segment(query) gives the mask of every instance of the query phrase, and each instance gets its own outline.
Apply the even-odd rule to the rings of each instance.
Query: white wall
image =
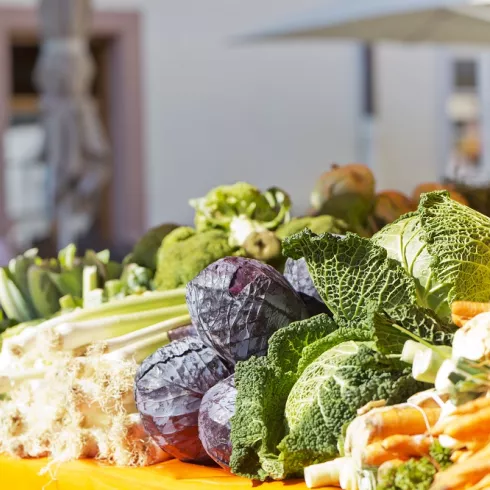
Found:
[[[377,91],[378,112],[377,127],[377,152],[376,173],[379,187],[411,192],[416,185],[422,182],[431,182],[440,180],[441,159],[444,155],[441,146],[444,128],[444,101],[441,102],[443,83],[441,79],[441,48],[394,45],[382,45],[376,49],[378,86]]]
[[[145,38],[147,135],[148,195],[151,224],[167,220],[191,220],[192,211],[187,204],[188,198],[202,195],[214,185],[242,180],[249,181],[263,188],[273,185],[282,186],[292,194],[296,212],[307,210],[309,194],[316,177],[334,161],[344,162],[356,159],[357,127],[357,106],[356,48],[351,44],[328,46],[322,43],[240,46],[232,44],[231,37],[299,8],[296,0],[178,0],[145,0]]]
[[[215,0],[93,0],[97,8],[136,9],[142,13],[143,38],[142,43],[145,113],[145,160],[147,188],[148,224],[169,220],[191,222],[192,211],[187,204],[189,198],[202,195],[214,185],[245,179],[264,188],[273,184],[282,186],[292,193],[296,213],[303,213],[307,209],[309,193],[316,177],[334,161],[343,163],[358,159],[360,139],[359,64],[357,47],[349,43],[285,43],[239,46],[231,43],[231,36],[251,30],[313,6],[323,0]],[[441,112],[438,52],[435,48],[417,47],[383,46],[378,49],[377,76],[379,114],[376,135],[376,172],[380,188],[394,188],[409,192],[418,182],[439,178]],[[35,0],[0,0],[14,5],[35,4]]]

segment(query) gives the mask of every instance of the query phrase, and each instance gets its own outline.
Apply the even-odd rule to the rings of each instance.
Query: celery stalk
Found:
[[[95,266],[85,266],[83,269],[83,298],[84,302],[85,302],[89,294],[92,290],[96,289],[98,284],[98,280],[97,267]]]
[[[54,332],[60,336],[61,350],[74,350],[92,343],[123,335],[155,324],[155,323],[188,314],[187,305],[180,305],[141,312],[126,314],[106,318],[76,322],[67,322],[55,327]]]
[[[66,296],[61,297],[59,301],[60,306],[62,310],[72,310],[76,308],[77,306],[73,297],[74,296],[68,295],[64,295]]]
[[[105,341],[105,349],[109,356],[117,358],[125,358],[132,357],[139,363],[156,350],[169,342],[168,332],[176,328],[188,325],[191,321],[189,314],[173,318],[125,335]]]
[[[43,332],[49,332],[63,324],[78,323],[92,320],[98,323],[112,317],[111,321],[129,314],[148,313],[162,308],[179,306],[186,309],[177,312],[174,316],[179,316],[188,313],[185,303],[185,288],[161,292],[146,292],[140,295],[128,296],[122,299],[104,303],[95,308],[80,309],[54,317],[39,324],[36,329],[30,329],[26,332],[18,336],[13,336],[3,343],[2,351],[17,352],[26,352],[35,349],[38,335]],[[169,316],[163,318],[156,316],[152,321],[142,326],[147,326],[163,320]],[[121,335],[126,332],[113,334],[108,337]]]
[[[99,306],[104,303],[104,290],[100,288],[97,288],[87,293],[87,294],[84,298],[84,307],[87,308],[95,308]]]
[[[111,300],[115,298],[123,292],[123,285],[122,281],[118,279],[113,279],[115,280],[110,280],[105,282],[105,289],[108,299]]]
[[[98,319],[151,310],[180,305],[184,305],[186,301],[185,296],[185,288],[161,292],[146,292],[140,295],[128,296],[122,299],[105,303],[93,308],[83,308],[69,314],[55,317],[42,323],[41,328],[54,327],[63,323],[88,320],[93,319]]]

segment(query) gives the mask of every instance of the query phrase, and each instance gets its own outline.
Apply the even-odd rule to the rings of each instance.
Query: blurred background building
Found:
[[[381,187],[410,192],[419,182],[440,180],[446,177],[481,181],[487,177],[481,166],[480,135],[490,128],[482,107],[490,101],[490,54],[477,48],[385,45],[368,48],[356,42],[276,42],[249,45],[234,42],[234,36],[288,14],[326,3],[318,0],[265,0],[93,0],[94,13],[90,47],[97,69],[91,90],[111,144],[112,181],[104,193],[102,207],[89,237],[94,248],[108,244],[123,248],[132,243],[148,226],[166,221],[188,223],[193,218],[188,198],[200,196],[217,184],[245,180],[264,188],[276,184],[291,192],[297,215],[307,210],[313,181],[333,163],[369,162]],[[4,234],[15,225],[14,245],[22,247],[43,243],[50,231],[47,196],[49,174],[39,157],[44,135],[40,125],[39,94],[31,78],[40,48],[38,6],[37,0],[0,0],[0,120],[4,134],[0,168],[5,192],[0,203],[0,232]]]

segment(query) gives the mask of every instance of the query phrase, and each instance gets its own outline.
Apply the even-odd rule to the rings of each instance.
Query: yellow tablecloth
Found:
[[[187,464],[174,460],[146,468],[117,468],[105,466],[93,461],[78,461],[64,464],[52,468],[52,475],[38,476],[39,471],[46,466],[48,460],[21,460],[0,456],[0,490],[7,490],[190,490],[214,490],[218,489],[229,490],[253,489],[254,485],[250,480],[233,476],[220,469]],[[265,490],[277,490],[281,488],[289,490],[307,489],[303,481],[288,481],[284,483],[278,482],[262,484],[259,488]]]

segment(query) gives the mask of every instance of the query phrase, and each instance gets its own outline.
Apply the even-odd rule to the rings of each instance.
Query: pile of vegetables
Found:
[[[342,166],[334,164],[331,169],[323,174],[318,178],[311,195],[311,214],[315,216],[325,214],[344,220],[348,224],[349,230],[368,237],[372,235],[388,224],[405,214],[416,209],[420,196],[424,193],[448,189],[453,199],[468,206],[468,200],[451,184],[425,183],[416,187],[410,197],[398,191],[390,190],[376,192],[376,182],[373,174],[367,166],[362,164],[350,164]]]
[[[14,322],[28,321],[4,330],[0,363],[0,451],[23,457],[51,456],[53,463],[80,458],[98,458],[114,464],[140,466],[174,458],[198,464],[216,464],[235,474],[259,481],[303,478],[310,489],[326,485],[352,490],[455,490],[488,488],[490,405],[490,219],[440,191],[423,194],[417,208],[386,224],[369,239],[347,229],[365,230],[373,211],[374,181],[360,166],[350,169],[335,186],[325,177],[323,190],[329,188],[328,200],[317,192],[318,217],[289,218],[290,198],[277,188],[264,193],[245,183],[213,189],[206,197],[192,202],[196,210],[195,228],[168,225],[151,230],[122,264],[112,264],[105,252],[76,259],[74,249],[64,250],[46,273],[53,283],[65,274],[75,289],[57,296],[58,307],[36,317],[7,316]],[[3,273],[25,300],[31,298],[14,279],[13,266]],[[37,268],[39,260],[30,251],[26,256]]]
[[[423,195],[417,211],[407,214],[369,239],[350,233],[340,237],[330,234],[316,235],[307,229],[283,240],[283,251],[289,258],[285,268],[290,284],[272,267],[241,257],[222,259],[209,266],[187,285],[187,302],[199,338],[165,346],[145,361],[136,378],[136,400],[146,429],[160,447],[181,460],[205,463],[210,459],[237,474],[256,480],[283,479],[304,476],[308,485],[331,484],[347,488],[427,488],[454,463],[453,453],[432,430],[446,411],[445,403],[466,403],[487,393],[488,380],[486,368],[479,367],[483,374],[475,374],[479,361],[466,360],[444,367],[462,333],[452,322],[456,306],[485,300],[490,258],[485,252],[490,243],[490,219],[451,199],[446,191]],[[433,394],[439,369],[446,374],[446,392]],[[314,313],[306,307],[307,297],[325,311]]]
[[[4,330],[0,337],[0,451],[22,457],[51,456],[54,462],[86,457],[95,457],[122,465],[142,465],[160,461],[168,457],[144,432],[134,401],[133,386],[138,364],[158,348],[176,338],[191,335],[193,331],[183,289],[160,292],[152,291],[153,270],[133,262],[130,257],[122,264],[111,261],[108,251],[97,252],[89,251],[77,258],[75,245],[70,245],[59,253],[57,259],[41,259],[35,249],[13,259],[8,267],[0,270],[0,302],[5,315]],[[140,259],[154,247],[154,241],[146,235],[135,248],[133,257]]]
[[[207,266],[219,259],[229,256],[242,256],[267,262],[280,270],[284,267],[284,259],[281,253],[281,242],[288,236],[308,227],[319,233],[343,233],[349,228],[343,221],[329,216],[290,218],[291,201],[289,197],[282,189],[272,188],[263,193],[251,184],[240,182],[232,185],[225,185],[214,188],[203,198],[192,200],[191,204],[195,211],[195,227],[176,227],[169,225],[163,227],[163,231],[168,231],[155,252],[153,258],[137,259],[142,255],[138,245],[130,258],[145,266],[153,266],[155,287],[160,290],[165,290],[183,287]]]

